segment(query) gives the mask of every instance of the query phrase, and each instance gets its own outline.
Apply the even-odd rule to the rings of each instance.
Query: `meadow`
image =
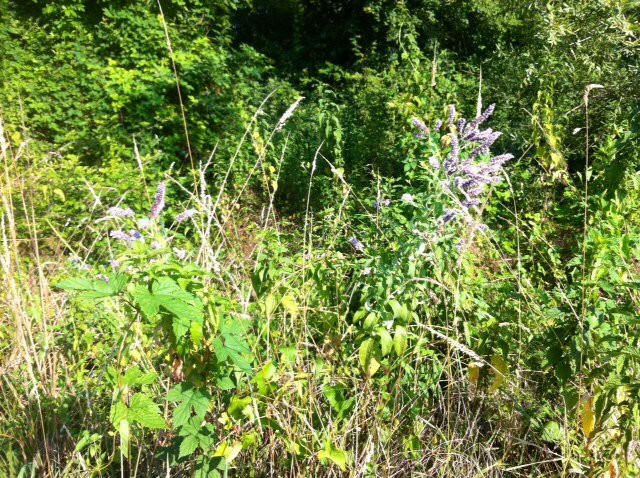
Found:
[[[55,0],[0,0],[0,477],[631,477],[640,476],[640,7],[632,0]]]

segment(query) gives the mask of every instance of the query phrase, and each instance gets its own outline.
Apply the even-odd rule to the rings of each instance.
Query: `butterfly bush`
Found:
[[[442,137],[442,144],[450,146],[447,153],[442,161],[432,155],[428,161],[431,168],[437,172],[443,189],[453,200],[440,219],[440,223],[444,225],[459,220],[468,226],[473,226],[481,229],[485,228],[480,222],[481,208],[490,186],[502,182],[501,174],[504,165],[514,157],[510,154],[502,154],[491,157],[490,149],[502,133],[490,129],[482,130],[478,129],[491,115],[496,107],[493,103],[486,110],[471,121],[461,118],[455,123],[456,111],[454,106],[450,105],[447,121],[450,132]],[[439,119],[434,129],[438,131],[443,123]]]

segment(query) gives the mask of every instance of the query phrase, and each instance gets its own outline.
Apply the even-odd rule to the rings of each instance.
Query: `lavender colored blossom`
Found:
[[[458,215],[458,211],[453,209],[451,210],[447,210],[443,216],[442,215],[441,221],[444,225],[454,220]]]
[[[111,282],[110,281],[109,277],[103,274],[99,274],[95,277],[98,279],[103,281],[107,283]]]
[[[361,273],[363,276],[367,276],[371,274],[372,270],[372,268],[368,267],[364,269],[363,270]]]
[[[174,253],[175,253],[177,258],[182,261],[186,258],[187,252],[186,250],[182,249],[174,248]]]
[[[478,116],[467,125],[465,132],[472,131],[474,130],[491,116],[495,108],[495,103],[489,106],[482,114]]]
[[[135,217],[135,213],[129,208],[125,208],[125,209],[118,207],[110,207],[107,212],[109,216],[121,218],[131,218]]]
[[[138,227],[142,229],[147,229],[151,224],[151,223],[150,219],[146,218],[142,218],[137,221],[137,223]]]
[[[463,207],[468,208],[477,206],[480,204],[480,200],[476,199],[469,199],[462,202]]]
[[[153,241],[151,244],[151,246],[152,250],[156,250],[161,249],[162,246],[161,246],[160,242],[156,241]]]
[[[197,214],[197,210],[193,209],[188,209],[177,216],[176,215],[175,222],[178,223],[182,223],[196,214]]]
[[[160,214],[164,208],[165,202],[166,188],[166,184],[162,181],[158,186],[156,195],[154,203],[151,208],[149,218],[154,219],[158,218]]]
[[[458,132],[462,132],[463,131],[466,124],[466,120],[465,118],[461,118],[458,123],[457,128]]]
[[[412,120],[413,125],[420,130],[423,134],[423,135],[427,135],[429,134],[429,130],[425,123],[419,119],[415,117]]]
[[[131,236],[121,230],[114,230],[110,232],[110,237],[115,239],[120,240],[127,242],[131,242],[132,240]]]
[[[435,124],[434,126],[434,130],[439,132],[442,126],[443,122],[442,120],[438,119]]]
[[[406,203],[408,204],[415,205],[415,199],[412,194],[406,193],[401,196],[401,201]]]
[[[378,210],[383,209],[381,208],[387,207],[391,204],[391,200],[387,198],[377,201],[373,201],[373,206]]]
[[[360,252],[364,251],[365,248],[363,244],[358,239],[354,237],[349,240],[349,243],[353,246],[355,250]]]
[[[114,270],[119,268],[121,264],[120,263],[119,261],[115,260],[110,260],[110,265]]]
[[[439,170],[440,168],[440,164],[438,158],[434,157],[436,156],[431,156],[428,161],[429,161],[429,165],[435,170]]]

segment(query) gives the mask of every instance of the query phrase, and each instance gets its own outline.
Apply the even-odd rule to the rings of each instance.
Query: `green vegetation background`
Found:
[[[2,269],[7,278],[23,271],[15,292],[0,292],[4,307],[0,345],[3,356],[0,473],[40,476],[128,473],[155,477],[171,456],[173,468],[215,477],[222,455],[238,476],[267,476],[267,472],[391,476],[403,469],[446,477],[456,466],[457,452],[477,464],[464,469],[468,476],[529,476],[607,473],[638,474],[638,370],[639,182],[640,6],[631,0],[548,1],[534,0],[104,0],[0,0],[0,117],[16,162],[5,161],[3,216],[4,247],[17,237],[18,265]],[[282,335],[303,300],[290,291],[301,288],[309,311],[316,307],[313,330],[295,334],[302,341],[319,340],[318,356],[308,350],[300,367],[288,369],[284,358],[292,346],[283,335],[263,344],[263,322],[250,330],[251,364],[229,362],[234,391],[203,399],[212,392],[195,378],[165,401],[160,386],[134,396],[127,388],[149,385],[131,369],[139,359],[115,363],[111,350],[122,340],[116,327],[111,341],[100,332],[119,310],[93,315],[75,304],[55,326],[54,346],[32,346],[46,358],[48,347],[62,350],[73,379],[55,372],[22,384],[13,339],[20,335],[15,300],[21,293],[35,301],[27,316],[45,315],[44,298],[34,300],[27,277],[43,263],[56,263],[50,275],[72,276],[66,258],[79,254],[97,265],[111,257],[111,245],[92,224],[119,200],[142,215],[149,207],[156,184],[170,174],[176,182],[168,191],[167,209],[177,214],[188,201],[195,167],[210,160],[205,179],[214,198],[222,186],[234,201],[223,202],[242,233],[264,242],[236,273],[238,290],[250,283],[252,309],[233,302],[231,288],[215,299],[224,314],[256,314]],[[509,168],[509,185],[496,188],[483,218],[495,233],[493,246],[479,245],[455,278],[425,266],[424,276],[460,286],[437,307],[417,306],[416,295],[428,292],[407,289],[404,303],[393,302],[388,288],[358,284],[357,273],[370,264],[353,255],[347,241],[354,234],[369,245],[380,237],[355,200],[346,200],[343,177],[366,204],[403,186],[419,195],[420,177],[411,175],[425,152],[413,136],[413,116],[432,127],[453,103],[465,117],[474,117],[480,104],[497,103],[489,126],[503,133],[495,148],[516,156]],[[154,417],[159,404],[185,399],[207,401],[209,428],[182,435],[187,423],[174,422],[172,432],[132,432],[133,457],[121,455],[123,430],[114,429],[113,404],[134,399]],[[254,426],[263,410],[253,395],[277,397],[276,376],[314,371],[321,384],[309,422],[318,432]],[[385,362],[386,373],[368,377],[370,339],[385,350],[386,335],[358,322],[358,309],[376,301],[399,323],[397,360]],[[493,364],[479,373],[468,356],[451,361],[451,342],[436,335],[412,335],[408,340],[420,358],[404,357],[403,332],[425,319]],[[454,382],[469,382],[482,393],[460,392],[468,406],[479,411],[476,438],[456,435],[465,425],[450,418],[463,413],[450,393]],[[298,266],[310,211],[316,211],[317,246],[327,261],[309,276]],[[220,451],[222,410],[242,445],[240,459]],[[302,95],[303,99],[281,135],[269,135],[282,113]],[[91,382],[85,372],[119,366],[109,386]],[[280,227],[256,229],[263,204],[276,211]],[[161,354],[186,354],[178,341],[148,358],[160,370]],[[180,287],[197,296],[193,271],[180,270]],[[98,403],[94,417],[74,411],[85,395]],[[363,403],[355,382],[373,388],[378,405]],[[212,326],[219,334],[244,335],[221,319]],[[181,447],[187,435],[194,444],[191,453],[172,455],[170,444]],[[405,227],[407,212],[399,209],[388,231]],[[365,461],[354,437],[376,444]],[[399,248],[401,240],[379,247],[379,259]],[[183,244],[203,240],[197,231],[186,230]],[[441,410],[433,432],[427,425],[431,409]],[[515,382],[495,394],[506,372]],[[139,332],[150,344],[159,339],[151,329]],[[303,409],[310,404],[294,393],[287,397]],[[82,330],[100,338],[93,344],[81,341]],[[462,314],[454,322],[442,319],[445,310]],[[254,411],[246,412],[245,397],[254,397]],[[40,387],[38,409],[28,397]],[[140,430],[162,428],[140,419]],[[160,273],[146,269],[148,286]],[[395,307],[415,307],[411,318]],[[264,158],[259,173],[254,175],[256,157]],[[447,459],[425,451],[443,448]],[[364,367],[363,382],[352,381]],[[411,280],[400,268],[392,273]],[[376,427],[362,425],[372,416]],[[322,284],[307,291],[308,281]]]

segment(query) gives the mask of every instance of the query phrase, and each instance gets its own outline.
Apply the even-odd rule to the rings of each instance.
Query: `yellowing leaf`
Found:
[[[492,358],[492,363],[494,370],[494,377],[492,383],[490,387],[490,391],[493,392],[497,391],[505,382],[505,377],[508,371],[508,368],[506,363],[502,357],[498,355],[494,355]]]
[[[471,387],[475,389],[477,386],[480,374],[480,367],[473,363],[471,364],[470,364],[468,369],[469,383]]]
[[[66,200],[66,197],[64,193],[61,189],[57,188],[56,187],[53,191],[54,194],[58,196],[61,200],[63,202],[67,201]]]
[[[238,455],[242,449],[242,442],[236,441],[233,445],[229,445],[224,441],[216,450],[214,454],[215,457],[224,457],[227,463],[231,463]]]
[[[297,303],[293,297],[289,295],[285,295],[282,299],[282,304],[287,312],[293,317],[297,316],[299,308]]]
[[[589,398],[585,400],[583,405],[581,421],[582,421],[582,428],[584,433],[587,438],[589,438],[593,431],[595,427],[595,414],[593,406],[593,397],[589,397]]]

